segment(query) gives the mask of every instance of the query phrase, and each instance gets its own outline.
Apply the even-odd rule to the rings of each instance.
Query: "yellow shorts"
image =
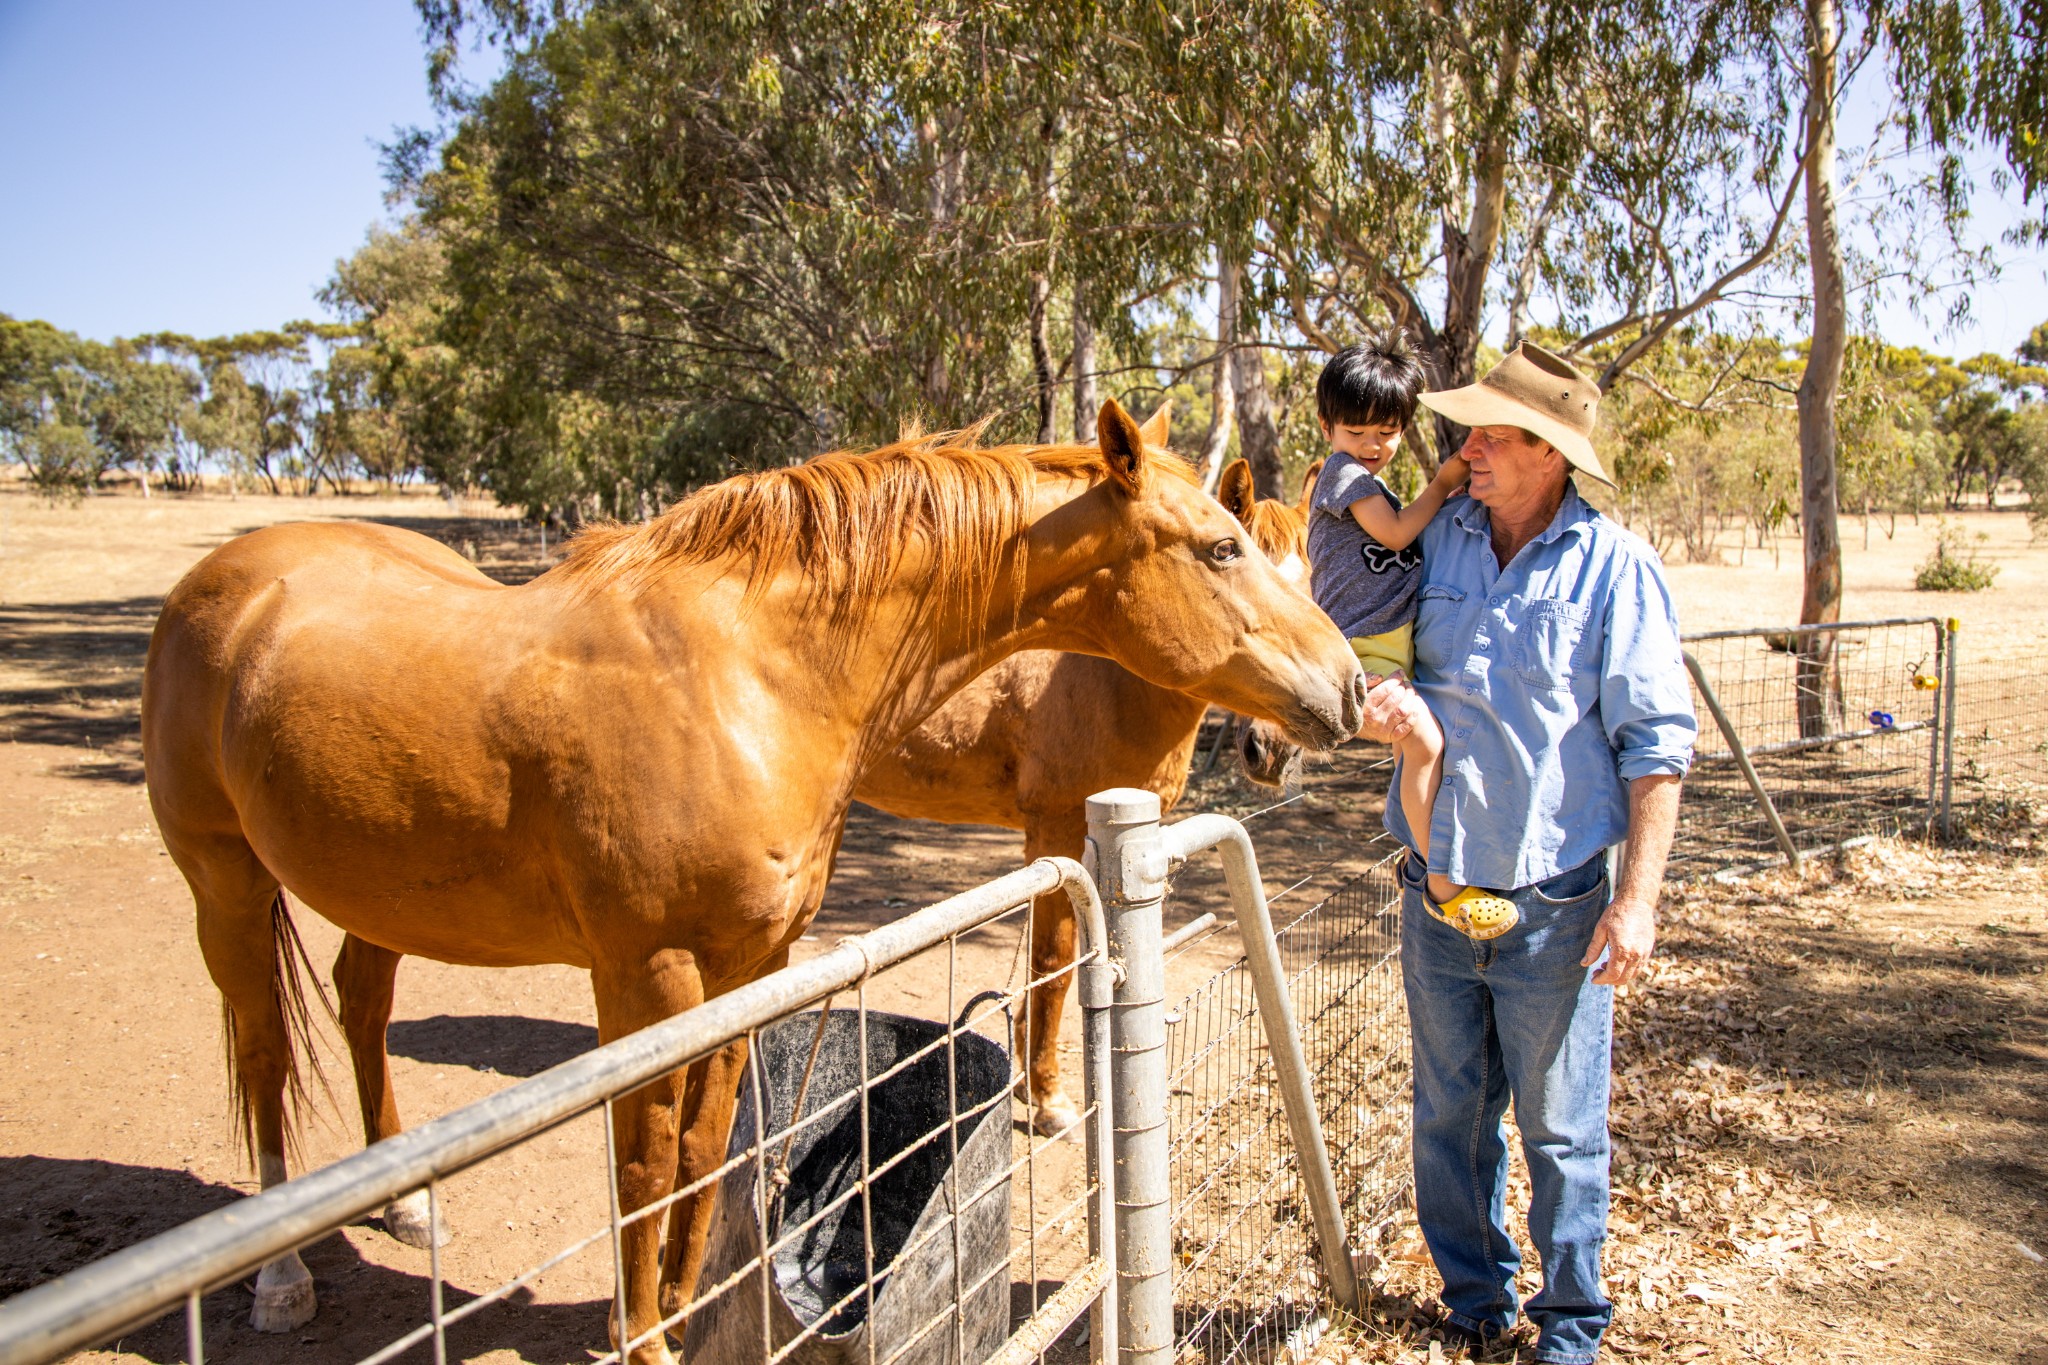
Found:
[[[1385,677],[1397,671],[1412,680],[1414,660],[1413,623],[1404,623],[1392,630],[1364,637],[1351,638],[1349,642],[1361,666],[1368,672]]]

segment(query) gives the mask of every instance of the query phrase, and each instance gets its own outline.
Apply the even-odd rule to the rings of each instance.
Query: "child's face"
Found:
[[[1396,420],[1382,423],[1361,424],[1321,422],[1323,433],[1332,451],[1350,456],[1376,475],[1397,453],[1406,428]]]

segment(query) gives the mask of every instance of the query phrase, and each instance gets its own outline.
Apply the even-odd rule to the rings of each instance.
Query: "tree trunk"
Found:
[[[1840,621],[1843,588],[1838,516],[1836,405],[1847,341],[1846,284],[1836,198],[1836,116],[1840,22],[1835,0],[1805,0],[1807,36],[1806,140],[1809,152],[1805,183],[1814,319],[1809,356],[1797,394],[1804,568],[1801,625]],[[1840,731],[1843,710],[1835,631],[1803,635],[1797,665],[1797,710],[1801,736],[1809,739]]]
[[[1099,403],[1096,371],[1097,367],[1096,334],[1087,305],[1082,282],[1076,279],[1073,294],[1073,332],[1074,338],[1073,367],[1074,440],[1079,443],[1092,443],[1096,438],[1096,426]]]
[[[1204,489],[1213,493],[1218,485],[1235,417],[1234,349],[1240,285],[1243,262],[1218,250],[1218,354],[1212,384],[1212,418],[1200,457]]]
[[[1043,271],[1033,275],[1030,286],[1030,346],[1036,387],[1037,417],[1036,442],[1049,445],[1056,439],[1055,412],[1057,385],[1051,354],[1048,315],[1052,283]]]
[[[1446,295],[1444,321],[1428,357],[1432,362],[1432,382],[1439,387],[1457,387],[1473,382],[1483,323],[1486,286],[1498,249],[1504,219],[1508,166],[1508,128],[1492,125],[1477,150],[1464,223],[1457,222],[1452,211],[1446,212],[1441,227]],[[1497,84],[1493,91],[1464,91],[1464,99],[1476,107],[1483,98],[1506,106],[1505,94],[1519,82],[1520,41],[1511,34],[1502,41],[1497,68]],[[1417,445],[1412,453],[1431,475],[1437,460],[1455,452],[1463,443],[1465,428],[1440,415],[1435,418],[1436,460]]]
[[[1049,332],[1049,316],[1058,197],[1057,152],[1063,124],[1057,112],[1048,115],[1041,128],[1044,157],[1041,170],[1039,210],[1045,242],[1043,263],[1031,279],[1030,298],[1031,351],[1037,390],[1038,420],[1036,438],[1039,444],[1050,444],[1057,439],[1055,411],[1057,394],[1057,377],[1052,360]]]
[[[1250,468],[1257,497],[1283,498],[1283,470],[1281,460],[1279,427],[1267,383],[1262,351],[1254,344],[1236,353],[1234,368],[1240,451]]]
[[[965,153],[959,139],[935,117],[920,122],[918,139],[932,159],[933,172],[929,192],[929,213],[942,246],[951,245],[945,228],[955,219],[961,201]],[[946,426],[952,396],[948,360],[944,344],[935,342],[926,360],[923,384],[926,421]]]

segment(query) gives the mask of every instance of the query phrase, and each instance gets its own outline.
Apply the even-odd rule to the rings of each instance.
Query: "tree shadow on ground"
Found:
[[[18,742],[61,746],[84,751],[80,761],[63,769],[65,775],[132,784],[141,780],[139,713],[142,668],[161,602],[153,596],[66,604],[11,604],[0,607],[0,666],[7,681],[0,685],[0,736]]]
[[[456,1016],[438,1015],[423,1019],[394,1021],[386,1031],[389,1054],[423,1062],[460,1066],[515,1077],[530,1077],[597,1047],[597,1029],[586,1024],[509,1015]]]
[[[0,1299],[12,1295],[241,1198],[242,1191],[206,1182],[183,1171],[90,1160],[0,1157]],[[304,1248],[301,1254],[314,1280],[320,1306],[312,1322],[288,1335],[257,1334],[248,1324],[250,1290],[238,1281],[202,1299],[206,1360],[224,1365],[254,1365],[287,1357],[304,1365],[340,1365],[360,1359],[427,1320],[431,1283],[426,1252],[393,1247],[397,1255],[419,1260],[419,1273],[373,1262],[346,1236],[334,1233]],[[469,1359],[505,1347],[535,1365],[566,1365],[587,1360],[606,1343],[608,1299],[545,1304],[524,1288],[447,1330],[449,1359]],[[187,1324],[181,1308],[128,1331],[106,1345],[160,1365],[187,1361]],[[444,1311],[455,1311],[481,1293],[451,1281],[444,1290]],[[431,1343],[422,1342],[398,1360],[431,1360]],[[383,1236],[374,1220],[364,1220],[356,1236]]]

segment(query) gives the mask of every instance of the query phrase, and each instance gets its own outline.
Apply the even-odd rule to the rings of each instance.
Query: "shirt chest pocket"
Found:
[[[1561,600],[1538,600],[1527,604],[1515,634],[1513,665],[1517,678],[1530,687],[1552,692],[1572,692],[1575,675],[1583,669],[1587,633],[1588,609],[1577,603]]]
[[[1443,677],[1453,672],[1452,647],[1460,627],[1460,617],[1465,605],[1466,592],[1446,585],[1426,584],[1419,591],[1413,640],[1418,671],[1426,670],[1434,676]]]

